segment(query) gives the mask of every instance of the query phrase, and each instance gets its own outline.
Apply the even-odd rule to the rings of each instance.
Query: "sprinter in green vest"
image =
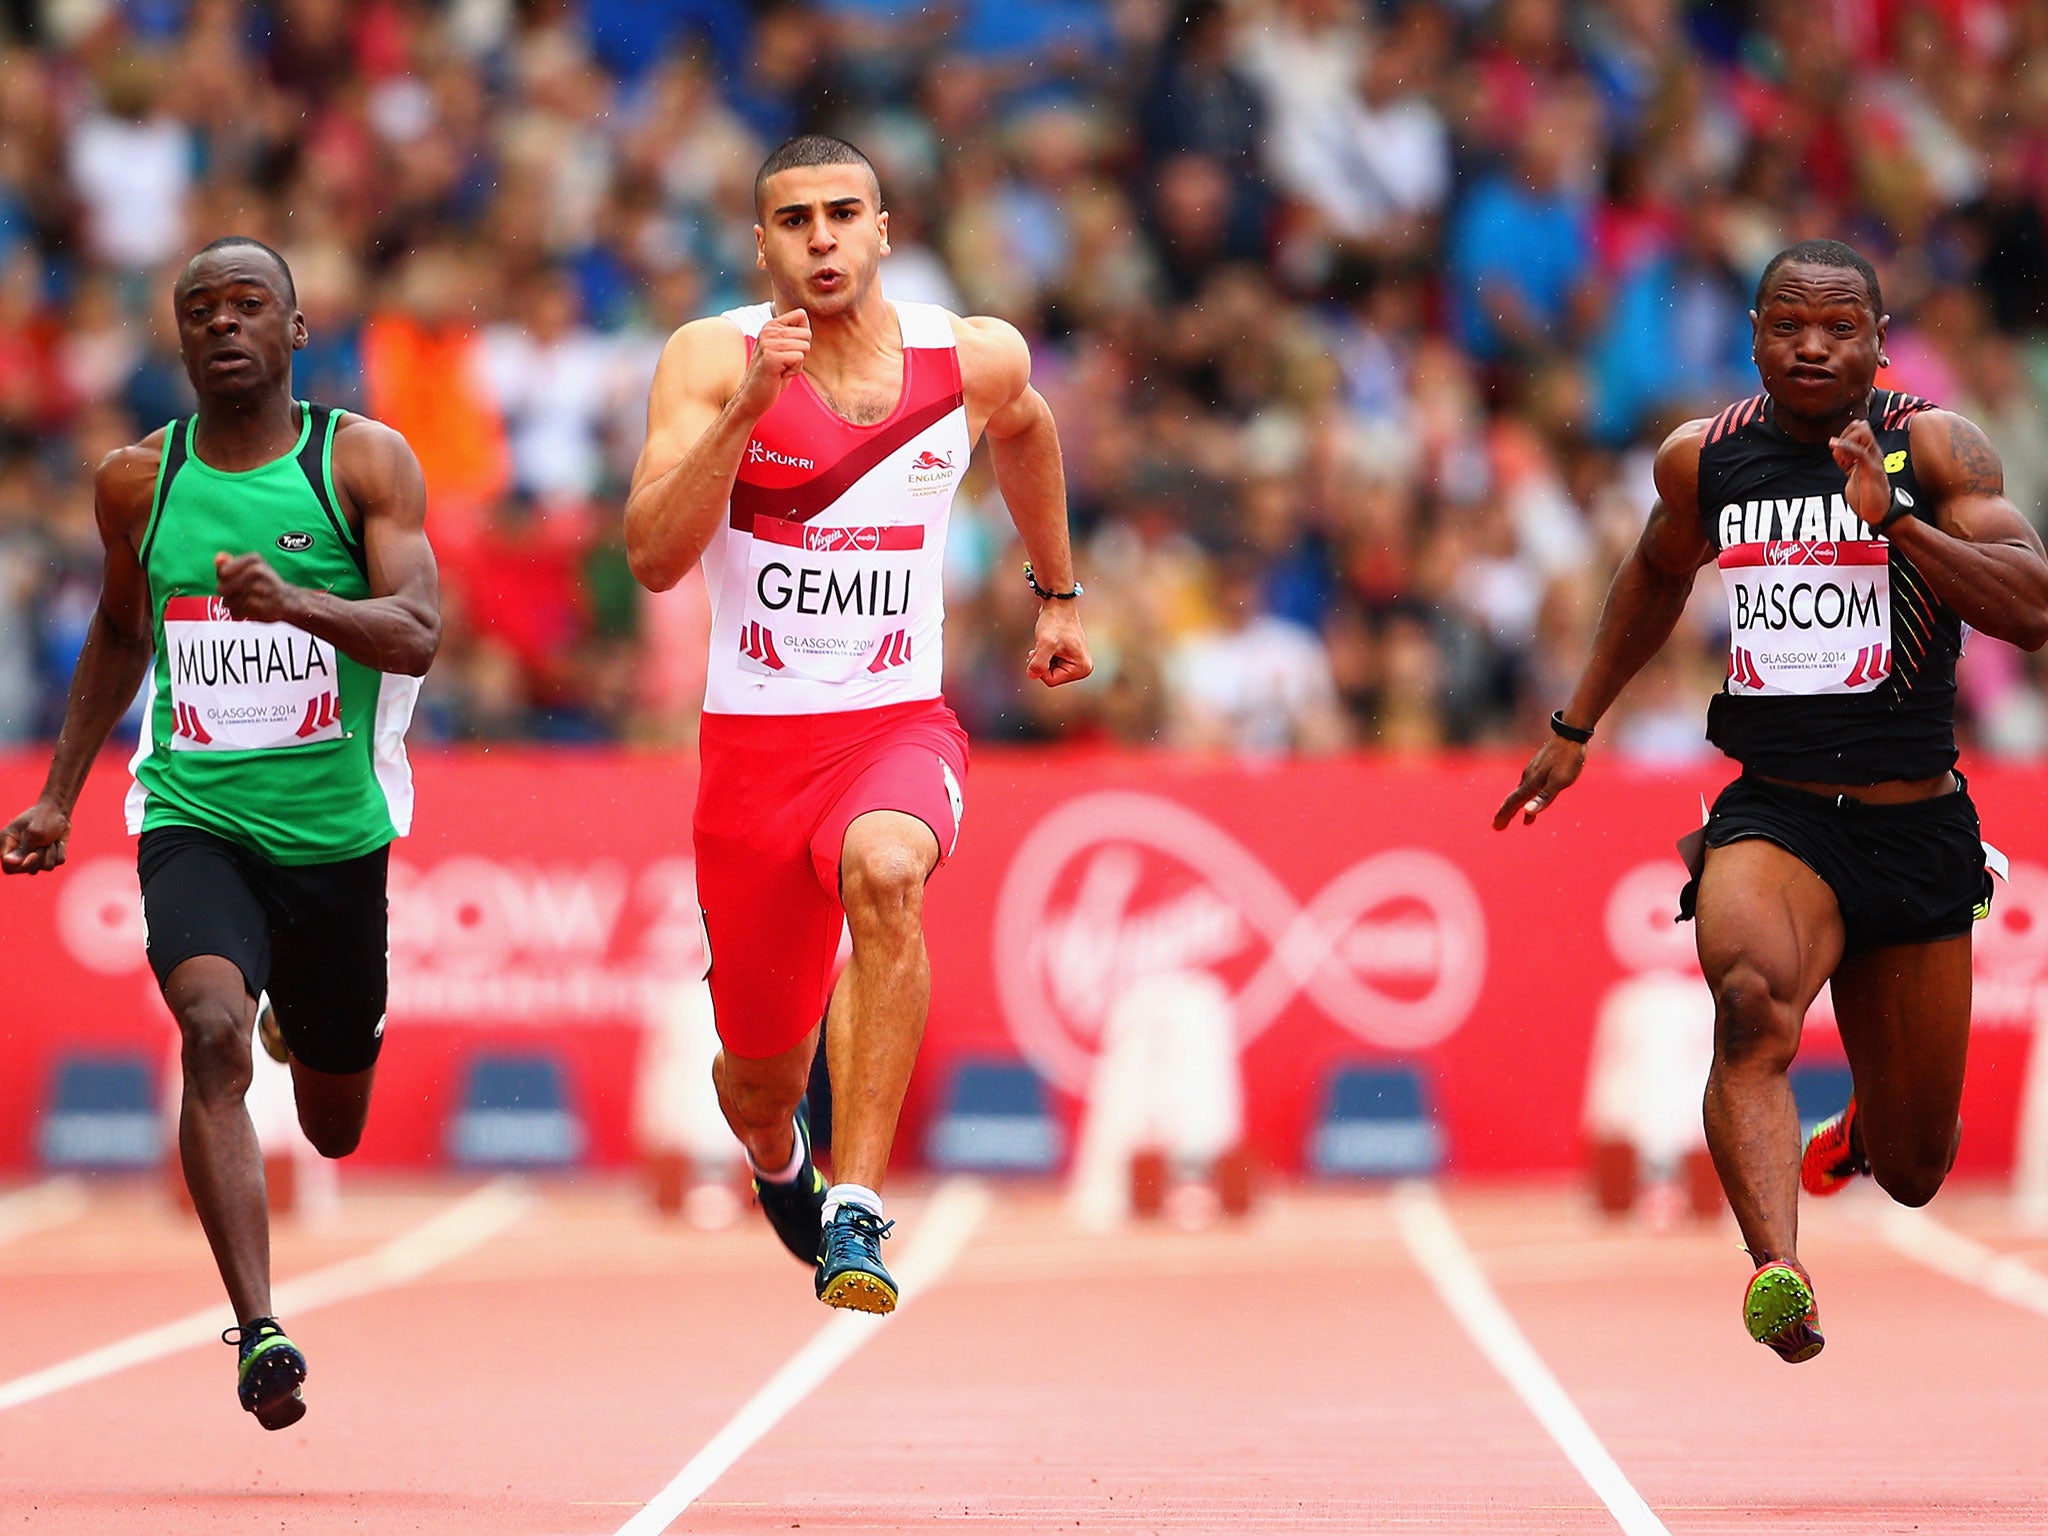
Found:
[[[31,875],[63,864],[73,807],[94,758],[146,679],[150,689],[126,808],[137,848],[149,960],[182,1035],[183,1082],[178,1141],[185,1177],[239,1322],[223,1336],[238,1348],[238,1397],[267,1430],[301,1418],[306,1360],[272,1316],[263,1163],[245,1103],[258,1001],[266,992],[293,1075],[299,1122],[321,1154],[343,1157],[360,1142],[383,1032],[387,977],[387,844],[410,828],[412,787],[403,742],[414,699],[439,643],[438,574],[424,528],[425,482],[401,435],[373,420],[292,398],[292,354],[308,340],[288,267],[268,246],[237,236],[207,245],[186,267],[173,292],[183,362],[198,397],[198,412],[108,456],[95,475],[96,515],[106,555],[101,599],[76,667],[52,767],[39,801],[0,831],[0,871]]]

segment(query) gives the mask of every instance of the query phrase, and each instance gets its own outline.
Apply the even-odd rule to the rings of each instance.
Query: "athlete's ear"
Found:
[[[761,224],[755,224],[754,229],[757,247],[756,262],[757,270],[766,270],[767,266],[765,258],[765,229]]]
[[[302,313],[295,311],[292,323],[292,351],[302,350],[308,343],[309,337],[306,321]]]
[[[878,225],[881,237],[880,246],[880,254],[887,255],[891,250],[888,235],[889,216],[885,209],[878,214]]]

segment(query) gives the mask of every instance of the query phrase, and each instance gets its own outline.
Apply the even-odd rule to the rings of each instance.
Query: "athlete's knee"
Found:
[[[181,1036],[181,1060],[187,1092],[206,1099],[239,1098],[246,1092],[253,1072],[248,1021],[234,1003],[225,998],[203,997],[185,1002],[175,1013]]]
[[[1949,1166],[1947,1154],[1930,1158],[1914,1158],[1902,1162],[1872,1160],[1872,1174],[1879,1186],[1898,1204],[1916,1208],[1928,1204],[1945,1181]]]
[[[1790,1007],[1775,995],[1767,978],[1753,966],[1737,965],[1719,978],[1713,989],[1716,1013],[1715,1056],[1721,1064],[1782,1069],[1789,1065],[1797,1049],[1800,1022]]]
[[[327,1114],[310,1114],[302,1107],[299,1114],[299,1123],[307,1140],[323,1158],[340,1159],[351,1155],[359,1147],[366,1121],[366,1116],[339,1116]]]
[[[360,1145],[362,1130],[360,1125],[337,1125],[329,1123],[306,1123],[302,1118],[301,1128],[308,1141],[319,1155],[330,1160],[342,1159],[352,1154]]]
[[[802,1084],[790,1085],[767,1073],[748,1069],[756,1065],[721,1054],[714,1062],[713,1078],[721,1109],[732,1128],[743,1135],[766,1132],[791,1119],[802,1093]]]
[[[914,850],[892,843],[872,843],[849,853],[842,874],[841,900],[850,921],[858,927],[906,930],[915,928],[919,920],[926,870]]]
[[[1899,1150],[1881,1145],[1873,1147],[1866,1144],[1865,1154],[1875,1181],[1898,1204],[1916,1208],[1927,1204],[1941,1188],[1954,1163],[1960,1142],[1960,1125],[1943,1143]]]
[[[346,1158],[358,1149],[362,1135],[362,1125],[336,1127],[324,1127],[317,1132],[310,1128],[306,1129],[307,1138],[322,1157],[332,1160]]]

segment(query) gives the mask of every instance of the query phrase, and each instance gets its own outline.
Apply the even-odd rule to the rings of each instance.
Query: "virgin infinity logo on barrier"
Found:
[[[1074,1092],[1087,1088],[1105,1020],[1134,982],[1162,972],[1200,970],[1219,976],[1230,992],[1240,1044],[1256,1038],[1291,1006],[1304,1000],[1340,1026],[1384,1049],[1417,1049],[1443,1039],[1465,1023],[1484,983],[1487,925],[1467,875],[1428,849],[1403,848],[1377,852],[1350,865],[1304,903],[1256,854],[1195,810],[1159,796],[1114,790],[1076,798],[1053,811],[1025,837],[1003,879],[993,925],[995,978],[1007,1027],[1050,1080]]]

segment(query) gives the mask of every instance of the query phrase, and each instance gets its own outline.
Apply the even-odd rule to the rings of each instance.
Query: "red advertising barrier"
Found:
[[[1412,1060],[1430,1079],[1455,1172],[1551,1171],[1577,1165],[1593,1023],[1612,988],[1651,970],[1696,974],[1689,928],[1670,921],[1683,874],[1672,846],[1727,774],[1650,775],[1604,760],[1534,827],[1493,834],[1487,820],[1519,765],[1473,758],[1408,763],[1364,758],[1257,766],[1174,757],[981,751],[974,762],[959,850],[927,899],[934,1013],[899,1145],[910,1158],[951,1066],[967,1055],[1024,1055],[1073,1104],[1086,1087],[1108,1010],[1133,981],[1170,969],[1206,972],[1224,983],[1242,1043],[1249,1138],[1274,1167],[1298,1168],[1332,1068],[1349,1061]],[[652,997],[703,966],[687,834],[695,763],[645,755],[489,751],[420,754],[418,829],[394,850],[391,1016],[365,1160],[418,1166],[442,1158],[461,1066],[478,1051],[545,1047],[560,1059],[597,1164],[630,1161],[633,1080]],[[100,764],[79,811],[70,864],[56,875],[0,881],[0,948],[8,981],[0,1015],[0,1168],[30,1162],[35,1115],[62,1053],[122,1046],[170,1059],[171,1029],[143,960],[131,844],[121,830],[122,772],[112,758]],[[2013,857],[2013,877],[1978,936],[1977,996],[1962,1168],[1982,1172],[2010,1167],[2023,1071],[2048,955],[2048,802],[2039,773],[1986,771],[1972,782],[1989,836]],[[42,762],[0,760],[0,807],[27,805],[41,780]],[[1825,997],[1808,1029],[1810,1050],[1831,1051]]]

